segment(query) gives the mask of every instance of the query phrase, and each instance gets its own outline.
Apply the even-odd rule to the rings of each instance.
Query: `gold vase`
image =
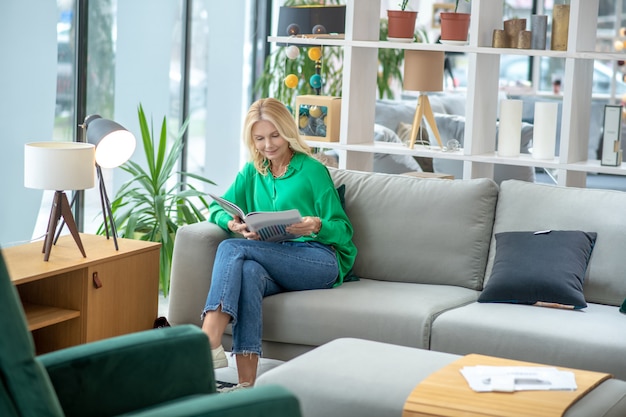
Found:
[[[532,34],[531,31],[527,31],[523,30],[518,33],[517,45],[515,46],[519,49],[530,49],[531,45]]]
[[[506,36],[506,47],[511,48],[517,48],[519,33],[526,29],[526,19],[519,19],[517,18],[504,21],[503,25]]]
[[[554,5],[553,12],[552,25],[551,48],[552,50],[565,51],[567,50],[568,38],[569,25],[570,5]]]
[[[492,42],[492,47],[497,48],[505,48],[507,47],[505,30],[501,29],[494,29],[493,33]]]

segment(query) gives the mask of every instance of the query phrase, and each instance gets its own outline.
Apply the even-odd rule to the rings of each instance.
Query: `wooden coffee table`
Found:
[[[412,391],[404,406],[402,417],[455,417],[466,416],[489,417],[515,417],[519,416],[532,417],[549,417],[562,416],[568,408],[602,382],[613,377],[609,374],[565,368],[557,368],[575,373],[578,389],[574,391],[519,391],[512,393],[491,392],[479,393],[472,390],[460,372],[461,367],[478,365],[493,366],[548,366],[539,364],[480,355],[472,354],[463,357],[429,376]]]

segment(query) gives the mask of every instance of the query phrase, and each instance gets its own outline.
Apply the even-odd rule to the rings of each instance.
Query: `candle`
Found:
[[[570,5],[558,4],[553,6],[551,49],[554,50],[567,51],[568,40],[569,22]]]
[[[522,100],[516,100],[506,99],[500,101],[500,115],[499,122],[498,145],[497,151],[499,156],[506,157],[512,157],[519,156],[520,152],[522,117],[523,104]]]
[[[539,49],[541,50],[546,49],[547,29],[547,15],[531,15],[531,30],[532,34],[531,49]]]
[[[559,103],[555,102],[536,102],[535,105],[533,133],[533,148],[532,155],[534,159],[553,159],[555,156],[555,151],[558,111],[558,107]]]

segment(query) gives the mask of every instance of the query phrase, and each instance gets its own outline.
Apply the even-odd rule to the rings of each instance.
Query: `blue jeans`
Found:
[[[338,276],[338,264],[333,248],[317,242],[291,242],[275,243],[237,238],[222,241],[218,247],[213,269],[211,285],[202,317],[209,311],[215,311],[219,307],[232,318],[233,343],[232,352],[236,354],[254,354],[261,355],[262,323],[262,301],[264,297],[282,292],[332,288]]]

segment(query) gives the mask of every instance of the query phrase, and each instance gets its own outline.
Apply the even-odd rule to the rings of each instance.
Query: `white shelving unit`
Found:
[[[595,52],[599,0],[571,0],[568,51],[505,49],[491,48],[493,29],[502,27],[502,2],[490,0],[472,0],[471,9],[470,43],[464,46],[379,41],[380,0],[347,0],[346,31],[344,40],[279,37],[270,37],[268,41],[304,45],[341,46],[344,48],[344,74],[342,96],[342,116],[339,142],[309,142],[310,146],[336,149],[341,156],[339,165],[343,168],[370,171],[372,167],[372,153],[382,153],[464,160],[464,178],[493,177],[493,164],[543,167],[558,170],[558,185],[584,187],[588,172],[626,175],[626,164],[616,167],[601,166],[599,160],[587,160],[589,121],[592,99],[593,59],[618,60],[625,58],[623,54]],[[374,142],[374,118],[376,94],[377,51],[381,48],[452,51],[466,53],[468,57],[468,82],[464,149],[452,152],[445,152],[436,147],[408,149],[402,145]],[[495,143],[498,100],[499,58],[500,54],[516,54],[528,56],[541,56],[565,59],[561,129],[559,157],[549,160],[539,160],[523,154],[513,159],[497,156]]]

